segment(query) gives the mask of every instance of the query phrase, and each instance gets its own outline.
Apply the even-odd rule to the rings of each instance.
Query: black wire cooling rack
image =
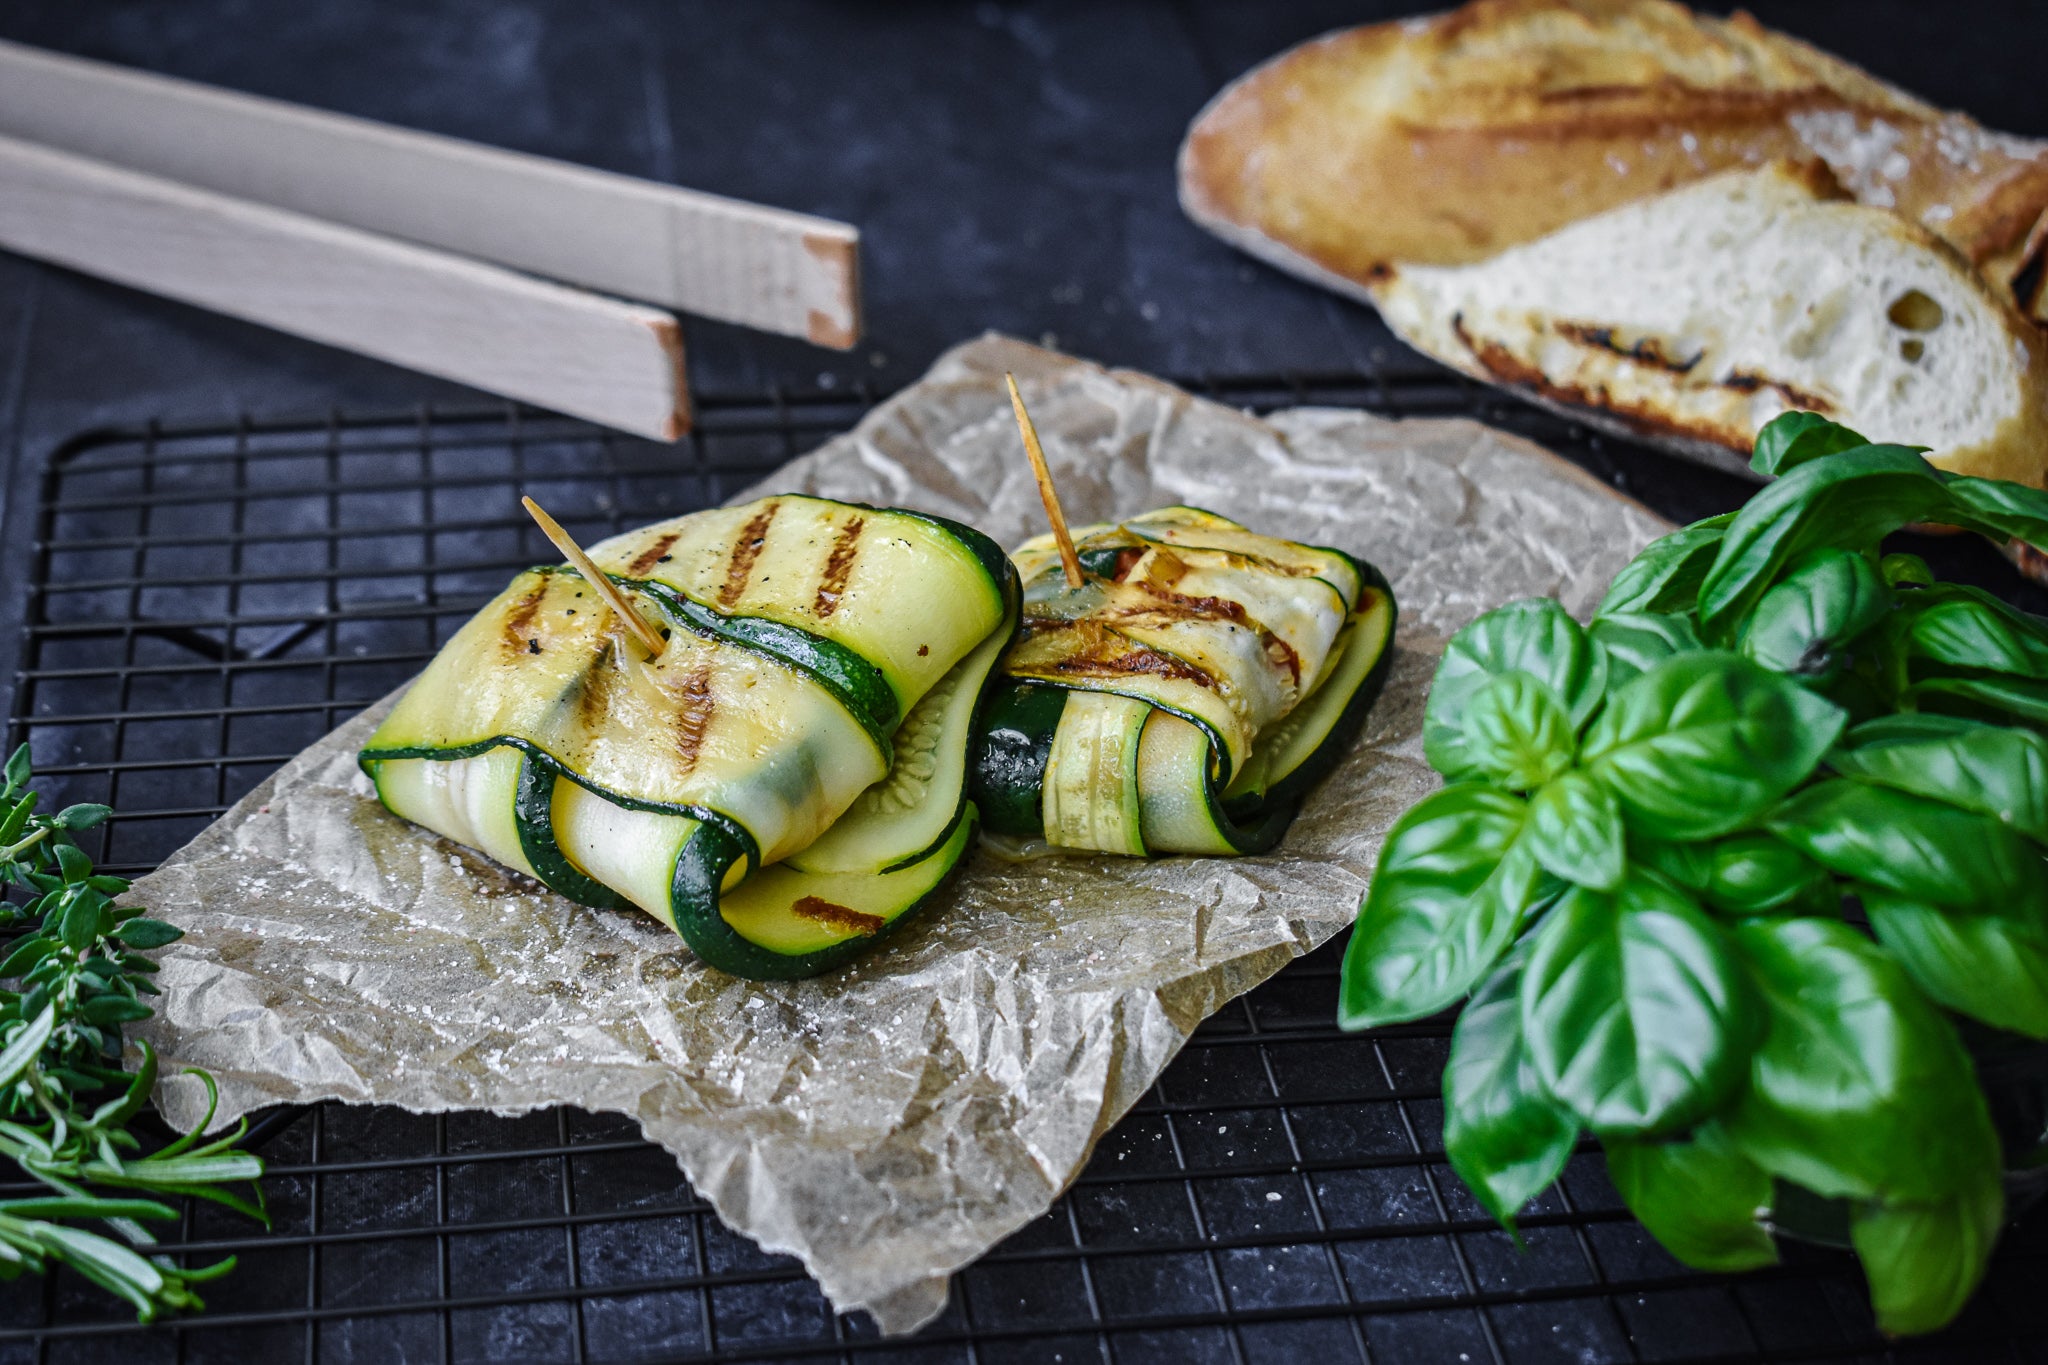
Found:
[[[914,1339],[882,1341],[865,1316],[837,1317],[799,1266],[728,1231],[627,1119],[562,1109],[513,1119],[321,1105],[272,1113],[259,1130],[275,1226],[268,1230],[206,1204],[190,1208],[168,1250],[197,1259],[242,1258],[198,1317],[140,1330],[119,1304],[67,1273],[0,1287],[0,1362],[214,1362],[584,1361],[1095,1362],[1487,1362],[2040,1359],[2048,1336],[2040,1217],[2010,1235],[1978,1304],[1939,1341],[1893,1347],[1875,1333],[1854,1262],[1841,1253],[1790,1246],[1783,1269],[1730,1281],[1686,1273],[1630,1221],[1589,1149],[1523,1221],[1523,1249],[1494,1227],[1441,1161],[1437,1090],[1449,1026],[1437,1023],[1347,1037],[1332,1027],[1338,944],[1307,957],[1209,1020],[1050,1213],[959,1276],[945,1316]],[[550,555],[515,500],[530,491],[586,539],[719,501],[861,416],[873,395],[819,392],[705,400],[698,430],[679,448],[639,443],[556,417],[505,408],[91,433],[58,449],[46,469],[13,722],[54,797],[114,805],[101,860],[129,874],[150,867],[302,747],[402,681],[516,568]],[[1325,402],[1401,416],[1478,416],[1540,440],[1679,519],[1720,511],[1743,496],[1738,482],[1617,444],[1434,371],[1206,380],[1192,386],[1243,407]]]

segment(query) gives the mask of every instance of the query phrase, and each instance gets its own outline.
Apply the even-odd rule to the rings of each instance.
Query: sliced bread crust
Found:
[[[1194,121],[1180,153],[1180,199],[1193,219],[1240,247],[1310,279],[1367,285],[1393,263],[1470,264],[1588,216],[1731,168],[1819,156],[1858,201],[1894,211],[1945,237],[1997,284],[2038,299],[2040,269],[2026,270],[2030,230],[2048,221],[2048,145],[1992,133],[1960,114],[1946,113],[1740,13],[1724,21],[1664,0],[1477,0],[1447,14],[1336,32],[1283,53],[1225,88]]]
[[[1368,292],[1395,331],[1420,350],[1468,374],[1716,462],[1740,465],[1762,425],[1788,408],[1818,411],[1872,438],[1928,445],[1933,461],[1953,471],[2039,483],[2048,457],[2048,344],[1948,242],[1893,214],[1843,199],[1822,167],[1810,163],[1731,172],[1601,214],[1472,266],[1396,266],[1380,272]]]

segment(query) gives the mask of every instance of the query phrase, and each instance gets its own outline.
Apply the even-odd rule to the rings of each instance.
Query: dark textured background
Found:
[[[849,355],[707,324],[689,324],[693,380],[704,391],[907,383],[944,347],[990,327],[1053,343],[1094,359],[1182,376],[1366,367],[1399,349],[1368,310],[1291,281],[1208,238],[1182,219],[1173,198],[1172,157],[1185,123],[1218,86],[1265,56],[1323,29],[1399,12],[1388,5],[1200,0],[1006,4],[677,0],[5,0],[0,36],[850,220],[862,227],[869,336]],[[17,584],[30,553],[33,480],[53,446],[86,427],[406,406],[473,397],[454,386],[0,254],[1,569]],[[2041,61],[2048,9],[2037,0],[1819,0],[1757,4],[1760,16],[1999,129],[2048,135]],[[1691,1316],[1666,1314],[1637,1297],[1628,1328],[1638,1349],[1653,1355],[1661,1321],[1677,1354],[1719,1352]],[[1631,490],[1681,514],[1703,485],[1654,461],[1632,465]],[[22,598],[0,593],[0,677],[10,676]],[[1471,1345],[1417,1316],[1414,1359]],[[1155,1138],[1143,1116],[1119,1128],[1111,1148]],[[1818,1295],[1786,1298],[1787,1319],[1821,1314]],[[1559,1330],[1541,1303],[1527,1308],[1535,1336]],[[1534,1275],[1550,1263],[1541,1244],[1516,1273]]]
[[[1334,26],[1402,12],[1385,3],[1091,0],[1039,4],[861,0],[15,0],[0,8],[0,36],[852,221],[862,229],[869,336],[846,355],[706,324],[690,327],[694,379],[706,389],[863,376],[892,385],[912,379],[943,347],[988,328],[1041,338],[1091,358],[1170,373],[1340,367],[1390,343],[1369,312],[1251,263],[1188,224],[1173,201],[1172,159],[1185,123],[1220,84],[1285,46]],[[0,254],[0,442],[33,459],[76,428],[108,422],[408,404],[457,392],[447,384]],[[1762,17],[2003,130],[2048,135],[2040,62],[2048,15],[2038,0],[1781,0],[1754,6]]]

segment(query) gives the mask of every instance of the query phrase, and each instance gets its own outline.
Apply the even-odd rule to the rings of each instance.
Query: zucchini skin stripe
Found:
[[[883,511],[920,521],[943,530],[960,542],[981,567],[991,581],[1003,590],[1016,583],[1016,570],[1009,557],[995,540],[979,530],[943,516],[900,508],[881,509],[867,504],[849,504],[873,511]]]
[[[414,759],[450,761],[474,757],[500,746],[520,749],[530,760],[551,770],[557,779],[564,778],[622,808],[684,817],[728,829],[745,847],[748,858],[758,862],[759,851],[751,835],[728,816],[711,808],[693,804],[653,802],[627,797],[587,781],[539,746],[517,736],[503,735],[460,746],[444,748],[412,747],[365,749],[358,753],[358,766],[374,780],[375,772],[371,765],[381,760]],[[526,795],[522,778],[522,798]]]
[[[524,754],[514,808],[520,845],[536,874],[547,888],[577,903],[601,909],[624,909],[630,902],[577,869],[560,848],[554,836],[552,807],[559,772],[553,763],[537,761],[531,752]]]
[[[1054,734],[1070,690],[1038,682],[1001,678],[991,683],[976,730],[967,786],[988,830],[1011,837],[1034,837],[1043,832],[1042,790]]]
[[[677,625],[707,639],[728,643],[796,669],[824,686],[875,740],[886,761],[893,756],[893,733],[903,717],[881,669],[845,646],[793,626],[758,617],[726,616],[658,581],[633,579],[607,574],[617,585],[652,598]]]
[[[672,880],[670,907],[675,930],[687,946],[709,965],[733,975],[755,980],[795,980],[827,972],[862,954],[912,919],[946,883],[943,878],[927,893],[891,917],[877,932],[806,954],[784,954],[755,943],[736,932],[720,913],[723,882],[734,865],[747,862],[750,873],[758,869],[758,849],[744,828],[720,813],[704,807],[666,805],[623,799],[581,781],[543,751],[515,737],[502,738],[446,750],[365,750],[358,763],[373,778],[375,762],[392,759],[460,760],[503,746],[518,749],[526,756],[516,803],[521,844],[545,886],[566,898],[597,909],[634,909],[630,902],[573,868],[554,841],[551,815],[554,784],[565,777],[623,807],[689,817],[700,823],[679,852]],[[926,851],[883,871],[893,871],[938,855],[957,837],[962,823],[978,820],[974,803],[962,799],[943,835]]]
[[[750,855],[732,828],[706,823],[685,842],[677,860],[670,900],[675,930],[691,950],[708,965],[735,976],[753,980],[797,980],[826,973],[868,951],[915,918],[946,883],[944,877],[928,892],[893,915],[873,934],[851,938],[811,953],[785,954],[762,946],[735,931],[720,911],[722,881],[737,860]],[[975,809],[968,803],[949,826],[944,843],[951,843],[963,821],[974,822]]]

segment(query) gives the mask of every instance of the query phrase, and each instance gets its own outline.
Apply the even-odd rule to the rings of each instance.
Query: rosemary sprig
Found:
[[[64,1265],[134,1305],[139,1321],[204,1306],[192,1287],[233,1270],[233,1257],[193,1270],[151,1250],[157,1241],[144,1225],[178,1218],[169,1198],[209,1199],[267,1223],[260,1185],[262,1160],[236,1149],[247,1123],[221,1139],[200,1143],[218,1095],[210,1075],[194,1070],[209,1093],[208,1117],[191,1134],[147,1155],[129,1125],[145,1106],[157,1076],[157,1058],[145,1041],[137,1071],[124,1070],[124,1029],[154,1013],[142,997],[159,993],[151,978],[158,968],[145,954],[182,936],[174,926],[147,918],[141,907],[113,903],[130,883],[98,873],[73,837],[112,814],[104,805],[73,805],[51,816],[37,813],[27,745],[22,745],[0,771],[0,887],[19,887],[28,899],[0,902],[0,930],[21,929],[0,961],[0,1153],[51,1190],[46,1196],[0,1200],[0,1280]]]

